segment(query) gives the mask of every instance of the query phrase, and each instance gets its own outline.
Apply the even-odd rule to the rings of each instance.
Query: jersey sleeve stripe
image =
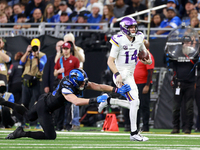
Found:
[[[112,38],[114,37],[111,37],[110,41],[114,44],[119,47],[118,43]]]
[[[62,93],[65,94],[73,94],[69,89],[63,88],[62,89]]]

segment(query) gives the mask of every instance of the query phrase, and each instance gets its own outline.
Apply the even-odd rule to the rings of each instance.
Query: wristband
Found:
[[[116,77],[121,74],[118,72],[116,72],[115,74],[115,78]]]
[[[117,93],[118,88],[117,87],[113,87],[112,91],[113,93]]]
[[[89,105],[94,104],[98,103],[97,102],[97,98],[90,98],[89,101]]]

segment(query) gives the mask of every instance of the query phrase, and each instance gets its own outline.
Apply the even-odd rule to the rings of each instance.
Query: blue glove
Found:
[[[124,85],[120,88],[117,88],[117,92],[115,93],[121,94],[123,96],[128,92],[132,89],[131,88],[130,85],[126,84]]]
[[[109,96],[107,94],[103,94],[103,95],[97,97],[97,101],[98,103],[105,102],[108,98]]]

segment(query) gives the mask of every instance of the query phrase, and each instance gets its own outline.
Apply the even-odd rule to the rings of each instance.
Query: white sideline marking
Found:
[[[94,146],[98,146],[96,147],[100,146],[109,147],[109,146],[111,147],[116,146],[120,147],[124,147],[124,144],[103,144],[103,145],[101,144],[74,144],[76,143],[72,144],[50,144],[46,143],[48,144],[31,143],[26,143],[28,144],[22,143],[0,143],[0,145],[13,145],[17,146],[28,145],[35,146],[33,145],[44,146],[42,145],[46,146],[44,145],[60,146],[64,146],[62,145],[68,146],[72,145],[73,146],[87,146],[91,147],[91,145],[94,147]],[[200,145],[192,145],[176,144],[171,145],[167,144],[147,144],[147,142],[139,142],[141,143],[145,143],[145,146],[149,147],[150,146],[162,146],[169,147],[173,146],[172,147],[176,146],[181,147],[200,147]],[[140,146],[144,147],[144,145],[142,144],[135,144],[135,142],[132,142],[132,144],[126,144],[126,146]]]
[[[156,148],[146,147],[136,147],[133,146],[129,147],[59,147],[59,149],[78,149],[76,148],[82,149],[80,148],[85,149],[93,149],[95,148],[104,149],[108,148],[107,149],[113,148],[120,149],[124,148],[122,149],[149,149],[153,150]],[[58,147],[0,147],[0,149],[5,149],[9,148],[10,149],[14,149],[18,148],[19,150],[19,148],[24,149],[37,149],[35,148],[40,149],[58,149]],[[166,150],[164,149],[156,149],[159,150]],[[191,149],[194,150],[200,150],[198,149]],[[169,149],[170,148],[166,149],[169,150]],[[183,146],[182,148],[184,148]],[[180,148],[181,150],[181,147]]]
[[[97,135],[107,135],[116,136],[114,135],[119,136],[128,136],[131,134],[127,133],[121,133],[105,132],[65,132],[57,131],[56,133],[60,135],[92,135],[90,136]],[[188,135],[175,134],[177,135],[171,134],[157,134],[145,133],[141,133],[142,135],[149,136],[160,136],[164,137],[162,136],[171,137],[200,137],[199,133],[198,135],[194,134],[196,135],[192,134]],[[14,131],[12,131],[0,131],[0,133],[10,133]]]

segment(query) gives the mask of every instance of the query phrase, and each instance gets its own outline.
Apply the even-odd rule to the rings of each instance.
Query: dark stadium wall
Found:
[[[87,73],[90,80],[101,84],[101,80],[102,74],[107,67],[107,58],[106,56],[109,51],[110,44],[107,41],[107,49],[106,46],[105,41],[99,42],[95,42],[95,38],[91,36],[91,41],[88,37],[84,40],[82,37],[78,39],[80,45],[77,45],[83,48],[85,52],[85,58],[84,69]],[[14,55],[19,51],[25,52],[27,47],[30,43],[32,39],[22,36],[18,36],[14,37],[8,37],[4,39],[6,39],[5,50],[9,51],[12,55],[12,59],[14,62]],[[153,55],[154,55],[155,61],[155,67],[163,67],[165,66],[164,61],[164,50],[166,39],[162,38],[163,39],[150,39],[150,50]],[[39,37],[37,37],[41,42],[41,51],[45,53],[47,57],[55,54],[56,53],[55,46],[58,41],[63,39],[56,38],[48,35],[43,35]],[[85,97],[92,97],[97,96],[101,93],[100,92],[92,91],[85,91],[84,94]],[[101,38],[104,36],[100,35],[102,36],[97,39],[96,37],[96,40],[103,39]]]

